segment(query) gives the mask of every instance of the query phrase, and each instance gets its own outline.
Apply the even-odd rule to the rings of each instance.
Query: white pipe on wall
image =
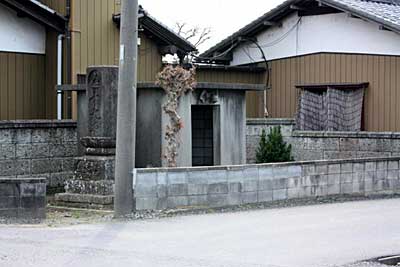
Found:
[[[62,85],[62,68],[63,64],[62,60],[63,40],[64,35],[60,35],[58,36],[57,49],[57,85]],[[57,92],[57,119],[60,120],[62,119],[62,92],[63,91],[59,90]]]

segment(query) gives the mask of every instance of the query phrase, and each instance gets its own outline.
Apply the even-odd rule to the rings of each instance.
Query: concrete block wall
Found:
[[[135,188],[134,197],[137,210],[159,210],[186,207],[219,207],[303,198],[311,198],[321,196],[355,194],[360,195],[383,194],[392,194],[400,192],[399,167],[400,158],[386,158],[353,159],[339,160],[331,160],[270,164],[217,167],[193,168],[162,169],[138,169],[135,176]]]
[[[294,120],[288,119],[252,119],[247,121],[247,135],[246,137],[247,163],[255,163],[256,150],[258,146],[262,129],[265,129],[268,133],[270,128],[277,126],[281,126],[282,134],[285,141],[292,145],[292,153],[296,161],[331,159],[363,158],[374,157],[387,157],[400,155],[400,133],[390,132],[342,132],[294,131]]]
[[[46,178],[0,178],[0,220],[24,222],[29,222],[44,219],[46,215]]]
[[[77,146],[77,138],[76,123],[72,121],[62,121],[37,120],[33,121],[0,121],[0,177],[30,178],[35,177],[42,177],[47,179],[48,186],[53,187],[58,187],[63,186],[64,181],[72,176],[74,169],[74,157],[78,155]]]

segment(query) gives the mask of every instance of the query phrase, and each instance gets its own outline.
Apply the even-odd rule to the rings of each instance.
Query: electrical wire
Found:
[[[300,17],[296,23],[285,33],[282,36],[271,42],[262,44],[260,45],[256,40],[249,38],[243,38],[243,40],[246,40],[253,43],[256,46],[249,46],[247,47],[248,49],[253,48],[258,48],[261,53],[261,54],[266,66],[266,85],[267,89],[269,87],[270,79],[270,70],[268,62],[263,48],[272,47],[286,39],[292,31],[296,30],[297,37],[296,38],[296,50],[298,46],[298,26],[301,22],[302,18]],[[264,92],[264,108],[265,116],[267,117],[269,116],[268,109],[266,103],[266,92]],[[254,64],[256,62],[255,61],[250,54],[250,51],[246,51],[245,47],[243,50],[245,53]]]
[[[254,58],[250,55],[250,51],[247,51],[246,48],[249,50],[249,48],[247,47],[242,47],[243,52],[245,53],[252,62],[253,63],[257,63]]]
[[[297,27],[301,22],[302,18],[300,17],[296,23],[285,33],[282,36],[271,42],[258,45],[261,46],[259,47],[265,48],[274,46],[279,43],[286,39],[293,30],[298,29],[298,27]],[[259,48],[257,47],[250,47],[253,48]]]
[[[264,92],[264,115],[269,118],[269,114],[268,109],[266,103],[266,91],[269,86],[270,80],[270,71],[268,61],[266,57],[265,53],[261,46],[260,46],[256,40],[248,38],[245,38],[243,39],[253,43],[254,43],[259,50],[265,63],[266,67],[266,80],[265,85],[266,83],[266,89]]]
[[[237,41],[234,44],[232,40],[232,44],[230,48],[223,52],[215,56],[211,57],[204,57],[198,56],[194,54],[190,55],[193,57],[202,60],[208,60],[213,61],[211,60],[216,60],[224,56],[234,49],[240,42],[241,41]]]

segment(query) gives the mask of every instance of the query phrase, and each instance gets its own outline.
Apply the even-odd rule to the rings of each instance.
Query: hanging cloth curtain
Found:
[[[326,128],[327,131],[361,131],[362,117],[363,104],[364,94],[364,89],[353,89],[343,90],[331,88],[328,88],[327,93],[327,106],[328,116]]]
[[[315,131],[360,131],[362,124],[362,116],[364,93],[365,83],[356,85],[350,84],[346,88],[346,85],[336,85],[332,86],[328,85],[320,85],[298,86],[301,90],[298,106],[298,110],[296,118],[296,129],[300,130]]]

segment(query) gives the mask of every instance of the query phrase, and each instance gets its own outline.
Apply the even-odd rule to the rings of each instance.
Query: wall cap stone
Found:
[[[40,178],[42,177],[36,178],[24,178],[6,177],[1,177],[0,180],[0,184],[7,184],[14,183],[12,184],[29,183],[46,183],[47,179],[45,178]]]
[[[295,124],[295,120],[290,118],[281,118],[275,119],[263,118],[259,119],[255,118],[253,119],[247,119],[247,122],[246,122],[248,126],[255,125],[263,125],[267,126],[272,125],[293,125]]]
[[[78,126],[77,125],[76,121],[72,120],[11,120],[5,121],[0,121],[0,129],[27,129],[48,128],[75,128]]]
[[[266,86],[263,84],[254,84],[232,83],[223,83],[203,82],[198,82],[195,88],[196,89],[201,89],[228,90],[243,90],[258,91],[262,91],[266,89]],[[139,82],[137,83],[138,89],[161,89],[161,87],[153,82]]]
[[[372,157],[370,158],[363,158],[341,159],[318,160],[316,161],[301,161],[281,163],[254,164],[244,165],[223,166],[207,167],[197,167],[169,168],[154,168],[136,169],[138,174],[160,172],[184,172],[191,171],[189,172],[204,171],[208,171],[227,170],[225,171],[234,170],[242,170],[252,168],[275,168],[292,166],[307,165],[323,165],[332,164],[355,163],[375,162],[388,161],[400,161],[400,157]]]
[[[354,138],[387,139],[399,139],[400,137],[400,133],[398,132],[350,132],[330,131],[293,131],[292,136],[294,138],[298,137],[299,138],[309,137],[312,138],[318,137],[323,138]]]

